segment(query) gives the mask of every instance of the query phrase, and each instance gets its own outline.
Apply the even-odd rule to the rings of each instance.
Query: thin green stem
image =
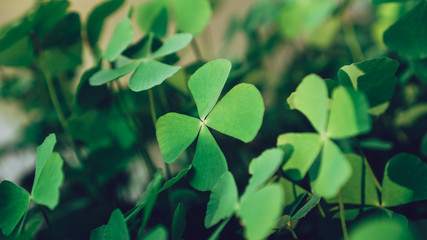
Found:
[[[348,21],[344,21],[343,25],[344,37],[346,41],[350,51],[352,57],[354,61],[362,61],[364,60],[364,56],[363,52],[356,35],[354,25],[349,19]]]
[[[325,212],[324,211],[320,204],[321,203],[317,204],[319,211],[322,217],[322,218],[326,218]]]
[[[339,200],[340,216],[341,224],[343,232],[344,240],[349,240],[349,237],[345,220],[344,203],[343,197],[343,193],[342,189],[340,189],[339,194]]]
[[[295,240],[298,240],[298,237],[295,232],[293,228],[291,227],[288,228],[292,235]]]
[[[153,93],[152,89],[148,89],[149,100],[150,106],[151,115],[154,127],[156,126],[157,117],[155,107]]]
[[[144,146],[144,141],[139,129],[136,123],[136,120],[131,116],[129,112],[125,111],[124,107],[122,105],[125,103],[124,94],[118,81],[119,80],[116,80],[112,82],[115,83],[117,88],[118,88],[118,94],[117,92],[118,97],[114,97],[113,91],[111,85],[110,88],[111,93],[116,101],[115,100],[118,110],[120,111],[127,121],[128,125],[133,131],[135,134],[137,138],[136,148],[140,152],[141,156],[144,160],[146,165],[149,170],[150,171],[148,171],[151,178],[156,170],[156,168],[149,155],[147,150]]]
[[[381,191],[382,193],[382,189],[381,185],[375,175],[370,165],[365,156],[363,156],[364,162],[365,165],[368,171],[376,186],[380,193]]]
[[[50,98],[57,114],[60,123],[64,129],[65,130],[67,129],[68,125],[68,123],[60,105],[57,94],[56,93],[53,81],[52,76],[48,68],[47,64],[44,60],[42,51],[41,46],[39,42],[35,33],[31,33],[31,38],[38,57],[39,67],[42,72],[46,82]]]
[[[359,153],[363,159],[364,163],[369,173],[369,174],[374,182],[375,186],[376,186],[379,192],[382,192],[382,188],[380,183],[376,177],[375,174],[372,169],[364,153],[359,140],[356,141],[358,141],[357,148]]]

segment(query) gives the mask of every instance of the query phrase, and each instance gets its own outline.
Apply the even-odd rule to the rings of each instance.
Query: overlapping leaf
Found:
[[[107,1],[103,2],[94,8],[90,14],[89,14],[86,26],[86,29],[87,35],[90,45],[94,47],[97,44],[105,19],[119,8],[124,2],[124,0],[109,0],[111,1]]]
[[[414,7],[389,28],[388,28],[384,34],[384,43],[392,50],[397,51],[401,55],[405,56],[409,58],[427,58],[427,47],[425,43],[427,40],[427,30],[425,27],[427,24],[427,18],[425,17],[427,14],[427,2],[423,1],[419,1],[421,2]]]
[[[368,205],[376,206],[380,205],[377,190],[370,174],[367,169],[363,159],[359,156],[355,154],[346,154],[345,156],[348,160],[352,167],[352,176],[343,188],[343,202],[347,204]],[[338,203],[338,198],[328,200],[329,203]]]
[[[62,169],[63,161],[59,154],[55,153],[52,153],[54,147],[56,143],[56,137],[54,134],[50,134],[41,145],[37,148],[36,167],[34,182],[31,194],[34,201],[38,203],[46,206],[53,210],[59,202],[59,188],[62,183],[63,179],[63,174]]]
[[[20,187],[11,182],[7,181],[3,181],[0,185],[0,229],[4,235],[9,236],[13,230],[19,222],[25,213],[28,209],[30,201],[30,196],[28,192]]]
[[[319,154],[322,146],[322,141],[321,137],[317,134],[313,133],[287,133],[279,136],[277,140],[277,146],[290,146],[292,151],[290,159],[289,159],[284,163],[283,168],[285,174],[294,180],[298,181],[303,179],[306,174]]]
[[[13,183],[8,181],[3,181],[0,185],[0,229],[5,236],[10,235],[13,230],[19,222],[28,209],[31,200],[39,204],[47,206],[52,210],[56,207],[59,201],[59,188],[63,180],[63,176],[62,167],[63,161],[58,153],[52,153],[56,142],[56,138],[54,134],[50,134],[41,145],[37,148],[35,176],[31,194]]]
[[[227,169],[227,164],[225,158],[210,132],[207,126],[246,142],[252,141],[261,126],[264,109],[262,97],[258,91],[254,86],[247,84],[240,84],[235,87],[220,100],[215,106],[231,68],[231,64],[227,60],[219,59],[210,62],[204,65],[195,72],[191,77],[188,83],[190,91],[194,97],[198,111],[200,120],[173,113],[175,115],[167,114],[159,118],[156,127],[156,133],[162,155],[165,161],[169,163],[173,162],[194,140],[201,126],[191,175],[190,184],[197,189],[202,191],[209,190],[213,187],[217,180]]]
[[[395,206],[421,200],[427,199],[427,164],[413,154],[401,153],[390,159],[386,166],[382,183],[383,187],[382,192],[382,204],[387,207]]]
[[[156,36],[160,38],[165,36],[167,31],[168,11],[168,1],[162,0],[157,0],[153,1],[145,2],[138,6],[136,10],[136,20],[138,24],[142,31],[146,33],[152,33]]]
[[[233,175],[227,171],[219,178],[217,182],[212,189],[209,202],[208,202],[205,220],[205,227],[209,228],[211,227],[220,221],[229,217],[232,216],[238,203],[238,192],[236,184]]]
[[[313,74],[304,78],[302,82],[288,99],[290,106],[300,111],[307,117],[318,133],[289,133],[279,136],[277,145],[283,147],[291,147],[292,154],[289,160],[285,162],[283,169],[288,176],[295,180],[301,180],[306,174],[309,169],[313,190],[316,194],[327,198],[334,197],[351,176],[351,166],[338,147],[331,139],[339,139],[351,137],[368,132],[371,128],[371,124],[368,112],[369,107],[364,94],[343,86],[338,86],[333,89],[332,94],[332,98],[329,105],[328,101],[327,84],[319,77]],[[321,150],[320,161],[315,164],[315,160]]]
[[[125,17],[119,23],[116,27],[106,49],[105,49],[103,57],[109,61],[113,61],[117,59],[117,58],[126,48],[133,40],[134,36],[134,31],[131,23],[129,18]]]
[[[124,217],[123,216],[123,215],[119,209],[115,209],[112,213],[109,220],[107,225],[105,228],[104,236],[104,240],[119,240],[117,239],[124,240],[128,240],[130,239],[129,234]]]
[[[237,187],[233,175],[227,171],[220,177],[212,189],[209,202],[207,206],[205,221],[205,227],[209,228],[213,226],[223,219],[227,219],[219,227],[213,237],[217,237],[224,226],[234,214],[241,219],[244,229],[244,234],[247,239],[265,239],[272,231],[281,213],[284,202],[284,191],[281,185],[276,183],[265,184],[271,179],[283,160],[284,153],[281,149],[275,148],[264,151],[259,157],[252,159],[249,167],[249,171],[252,175],[248,185],[244,193],[239,200]]]
[[[257,191],[246,198],[240,203],[240,207],[237,214],[244,226],[244,235],[246,239],[253,240],[259,240],[264,239],[269,236],[273,228],[275,227],[277,220],[281,214],[283,205],[284,195],[283,190],[279,184],[274,184],[274,183],[266,186]]]
[[[96,86],[104,84],[124,76],[134,71],[129,80],[129,88],[132,90],[137,92],[149,89],[160,84],[165,80],[177,72],[181,68],[178,66],[171,66],[154,60],[178,51],[188,45],[192,39],[192,35],[187,33],[181,33],[172,36],[167,39],[162,46],[149,56],[145,56],[144,58],[135,60],[124,58],[126,63],[116,68],[110,69],[104,69],[99,71],[90,77],[89,82],[92,86]],[[125,33],[122,33],[120,38],[114,39],[115,34],[109,45],[111,47],[107,49],[104,55],[107,60],[114,61],[125,49],[131,41],[127,41]],[[124,24],[119,25],[117,28],[127,28],[131,27]],[[130,31],[128,28],[127,33],[130,38]],[[126,31],[124,30],[120,30],[119,32]]]
[[[362,91],[366,96],[372,109],[388,103],[394,92],[397,81],[396,72],[399,65],[397,61],[384,57],[382,58],[377,58],[344,66],[339,70],[338,75],[341,84],[348,86],[353,86],[354,90]],[[383,108],[379,113],[385,112],[386,108]]]

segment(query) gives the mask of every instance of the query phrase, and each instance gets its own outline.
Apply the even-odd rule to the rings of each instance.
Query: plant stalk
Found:
[[[42,52],[41,46],[34,32],[32,33],[31,34],[31,38],[38,57],[39,65],[40,69],[42,72],[46,82],[50,98],[57,114],[58,116],[59,121],[64,130],[66,130],[68,126],[68,123],[60,105],[55,89],[53,82],[52,76],[48,68],[47,64],[44,60]]]
[[[350,20],[343,22],[343,28],[345,41],[346,41],[350,51],[353,61],[359,62],[364,60],[364,56],[363,52],[356,35],[354,25]]]
[[[343,193],[342,189],[340,189],[339,194],[339,200],[340,218],[343,232],[344,240],[350,240],[349,237],[345,220],[344,203],[343,197]]]

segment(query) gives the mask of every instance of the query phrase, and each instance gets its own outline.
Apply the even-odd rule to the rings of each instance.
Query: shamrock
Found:
[[[91,86],[98,86],[109,82],[124,76],[134,71],[129,80],[129,88],[136,92],[146,90],[160,84],[165,80],[177,72],[181,68],[178,66],[171,66],[155,60],[173,53],[187,46],[192,41],[192,35],[188,33],[184,33],[176,34],[168,38],[159,49],[147,56],[149,50],[143,49],[142,57],[137,59],[131,59],[124,57],[118,58],[133,40],[134,32],[129,18],[125,17],[116,27],[103,55],[105,59],[112,62],[116,62],[118,68],[100,70],[90,77],[89,82]],[[151,49],[152,37],[150,34],[145,41],[145,48]]]
[[[199,118],[192,117],[176,113],[168,113],[158,119],[156,126],[156,135],[164,161],[168,163],[174,162],[185,149],[199,136],[193,161],[192,176],[190,183],[193,187],[201,191],[210,190],[220,176],[228,169],[226,160],[221,150],[210,132],[209,127],[222,133],[238,139],[246,143],[253,140],[262,124],[264,109],[262,96],[255,86],[243,83],[235,86],[216,104],[231,69],[231,63],[226,60],[220,59],[209,62],[198,69],[191,77],[188,83],[189,88],[194,98],[198,111]]]
[[[0,185],[0,228],[4,235],[8,236],[13,230],[27,211],[31,200],[37,203],[48,207],[52,210],[56,207],[59,201],[59,188],[63,180],[63,174],[62,169],[63,161],[60,155],[52,152],[56,142],[56,138],[54,134],[50,134],[45,140],[37,149],[35,177],[31,193],[9,181],[3,181]]]
[[[289,133],[283,134],[278,137],[277,144],[279,146],[291,145],[293,151],[291,157],[283,166],[284,172],[291,178],[297,181],[302,179],[310,169],[310,176],[313,192],[318,195],[327,198],[336,196],[339,190],[347,181],[350,177],[352,172],[351,166],[339,148],[332,140],[344,139],[368,132],[371,128],[370,118],[368,113],[369,105],[363,93],[354,91],[353,89],[342,86],[337,86],[332,92],[332,97],[329,104],[327,85],[324,80],[315,74],[311,74],[304,78],[296,90],[288,99],[290,105],[304,114],[313,126],[317,133]],[[320,160],[319,164],[313,164],[320,152]]]
[[[252,175],[243,195],[239,199],[237,187],[233,175],[228,170],[221,176],[213,187],[211,193],[207,208],[205,220],[205,227],[209,228],[213,226],[223,219],[231,218],[234,214],[239,217],[244,228],[244,234],[247,239],[253,240],[264,239],[268,237],[277,223],[278,218],[281,214],[285,195],[283,187],[278,183],[269,183],[269,181],[283,162],[284,152],[278,148],[273,148],[265,151],[259,156],[251,161],[249,167],[249,171]],[[225,224],[229,221],[226,219]]]

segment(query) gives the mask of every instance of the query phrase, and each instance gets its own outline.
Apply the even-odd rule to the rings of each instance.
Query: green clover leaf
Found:
[[[214,185],[219,177],[228,169],[226,160],[221,150],[207,127],[210,127],[220,132],[246,142],[251,141],[256,135],[262,123],[264,108],[262,96],[254,86],[249,84],[239,84],[232,89],[216,104],[229,74],[231,67],[231,63],[226,60],[220,59],[209,62],[197,70],[191,77],[188,83],[189,88],[195,100],[199,115],[199,119],[176,113],[169,113],[159,118],[156,125],[156,134],[160,149],[165,162],[170,163],[174,162],[183,151],[199,136],[192,168],[190,184],[197,189],[203,191],[210,190]]]
[[[198,35],[206,28],[212,15],[212,11],[210,3],[208,0],[175,0],[171,1],[165,0],[156,0],[145,2],[138,6],[136,12],[136,18],[138,25],[144,33],[152,33],[158,37],[164,37],[167,31],[167,24],[169,16],[168,10],[172,10],[178,30],[181,32],[186,32],[194,35]],[[192,10],[192,14],[188,14],[188,9]]]
[[[387,109],[390,99],[394,93],[397,80],[396,74],[399,63],[396,61],[386,57],[376,58],[358,63],[354,63],[343,67],[338,71],[338,75],[340,83],[346,86],[351,86],[358,91],[362,91],[366,96],[369,102],[370,107],[370,113],[374,115],[378,115],[382,113]]]
[[[24,189],[7,180],[0,183],[0,229],[2,230],[3,234],[7,236],[11,234],[13,230],[27,211],[31,200],[41,205],[47,206],[52,210],[56,207],[59,201],[59,188],[63,180],[63,174],[62,169],[63,161],[59,154],[52,151],[56,143],[56,137],[54,134],[50,134],[41,145],[37,147],[36,164],[35,176],[31,194]]]
[[[370,118],[368,112],[369,106],[364,94],[343,86],[338,86],[333,89],[331,100],[328,99],[327,85],[323,79],[316,75],[312,74],[305,77],[294,93],[288,98],[288,102],[292,108],[299,110],[306,116],[317,132],[318,133],[289,133],[283,134],[278,137],[277,146],[292,148],[292,154],[289,160],[287,160],[283,166],[284,172],[291,178],[296,181],[301,180],[310,169],[310,176],[312,183],[313,191],[318,195],[327,198],[334,197],[351,176],[351,166],[337,145],[330,139],[340,139],[352,137],[370,131],[371,127]],[[320,154],[320,162],[315,165],[315,160]]]
[[[278,219],[281,214],[285,195],[283,187],[280,184],[274,183],[267,184],[282,163],[284,157],[284,153],[281,149],[276,148],[266,150],[259,156],[251,161],[249,171],[252,175],[245,191],[239,200],[237,187],[233,175],[228,170],[220,177],[212,189],[206,212],[205,223],[205,228],[210,228],[219,222],[224,219],[229,219],[234,214],[240,218],[244,228],[244,234],[247,239],[265,239],[276,225]],[[220,232],[224,225],[218,228]],[[222,224],[227,224],[227,220]]]
[[[164,42],[162,46],[150,55],[139,59],[134,60],[123,57],[124,58],[123,63],[116,68],[110,69],[104,69],[97,72],[90,77],[89,80],[90,85],[95,86],[102,85],[126,75],[134,71],[129,80],[129,88],[133,91],[137,92],[146,90],[158,85],[177,72],[182,67],[168,65],[155,60],[180,50],[188,45],[192,39],[192,35],[187,33],[180,33],[170,37]],[[125,39],[125,34],[121,33],[120,38],[115,39],[113,33],[113,37],[110,42],[111,48],[107,47],[108,53],[103,54],[105,55],[107,60],[114,61],[124,51],[131,41]],[[133,40],[133,31],[132,33],[132,37],[130,37],[130,30],[127,30],[128,37]],[[121,26],[120,23],[118,27],[128,28],[128,26]],[[123,29],[118,32],[124,31]],[[123,22],[128,22],[128,20]]]

